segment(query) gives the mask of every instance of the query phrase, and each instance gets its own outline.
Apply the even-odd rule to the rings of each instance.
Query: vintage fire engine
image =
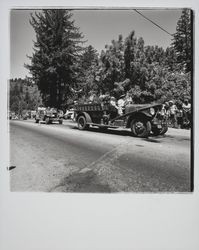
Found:
[[[140,137],[148,137],[152,133],[155,135],[161,135],[166,133],[168,129],[167,122],[166,114],[162,108],[162,104],[130,104],[125,107],[122,115],[118,115],[117,109],[108,102],[103,102],[101,103],[79,104],[74,105],[75,114],[75,118],[77,123],[80,130],[88,129],[90,125],[91,126],[97,126],[102,129],[106,129],[111,128],[115,129],[120,127],[125,128],[130,128],[132,132],[133,136]]]

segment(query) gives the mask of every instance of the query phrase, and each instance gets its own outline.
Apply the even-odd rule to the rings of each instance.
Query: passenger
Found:
[[[124,103],[125,106],[131,104],[132,104],[133,101],[131,96],[129,92],[128,91],[125,97],[125,105]]]
[[[111,96],[113,97],[110,97],[110,104],[116,108],[117,110],[118,108],[118,106],[117,106],[115,97]]]
[[[110,99],[110,95],[107,91],[105,94],[100,94],[99,99],[99,100],[103,102],[104,101],[109,101]]]
[[[92,91],[88,94],[90,94],[89,99],[89,103],[92,103],[97,102],[98,98],[95,92],[93,91]]]
[[[111,117],[111,119],[117,116],[118,114],[118,106],[117,106],[115,97],[111,96],[113,97],[110,97],[110,102],[111,108],[110,106],[111,113],[110,119]]]
[[[123,115],[124,108],[125,104],[125,95],[121,95],[117,103],[118,105],[118,113],[119,115]]]

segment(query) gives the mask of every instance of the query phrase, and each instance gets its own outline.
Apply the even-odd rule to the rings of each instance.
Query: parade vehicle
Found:
[[[55,109],[56,108],[49,108],[39,107],[36,113],[35,120],[36,123],[39,123],[41,121],[45,122],[47,124],[52,124],[54,122],[59,122],[59,124],[62,124],[63,122],[63,111]]]
[[[132,132],[133,136],[140,137],[148,137],[152,133],[155,135],[162,135],[166,133],[168,129],[167,122],[167,118],[163,108],[163,104],[130,104],[125,107],[122,115],[118,115],[118,110],[108,102],[104,103],[78,104],[74,105],[75,115],[75,119],[80,130],[84,130],[89,128],[89,126],[96,126],[104,130],[111,128],[130,128]]]

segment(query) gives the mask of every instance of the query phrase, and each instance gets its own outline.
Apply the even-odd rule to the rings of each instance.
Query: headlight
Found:
[[[154,108],[150,108],[150,114],[153,115],[155,114],[155,109]]]

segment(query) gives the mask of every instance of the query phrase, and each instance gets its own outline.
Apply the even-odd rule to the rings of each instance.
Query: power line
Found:
[[[157,24],[153,21],[141,13],[135,9],[133,10],[140,15],[153,24],[159,28],[163,31],[167,33],[168,34],[173,37],[173,34],[170,33],[159,25]]]

